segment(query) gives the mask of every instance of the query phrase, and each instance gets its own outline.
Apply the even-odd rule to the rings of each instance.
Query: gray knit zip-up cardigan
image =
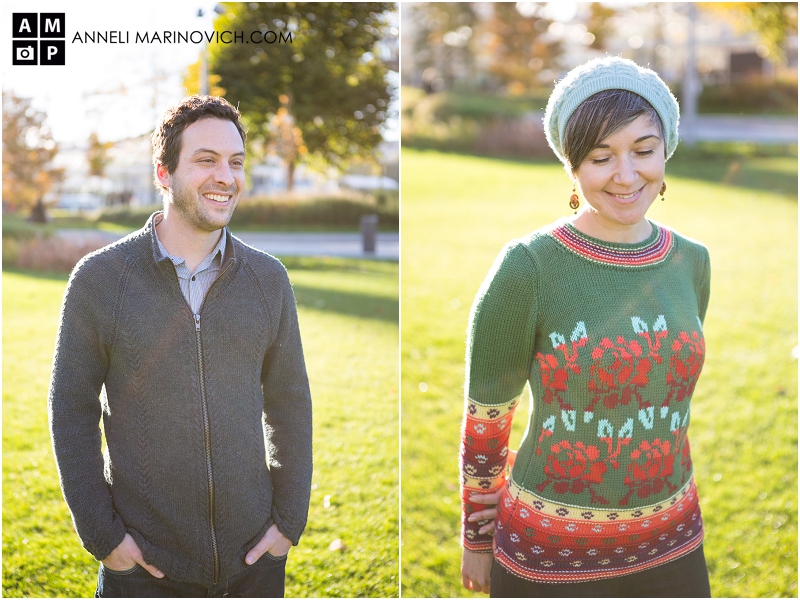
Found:
[[[244,557],[273,523],[296,545],[307,520],[312,472],[311,403],[293,293],[285,269],[278,260],[241,242],[229,233],[221,270],[198,315],[194,315],[182,295],[172,262],[158,252],[152,216],[144,228],[83,258],[71,274],[62,306],[49,397],[50,428],[62,489],[84,547],[101,561],[130,533],[142,550],[143,558],[173,579],[211,585],[245,570]],[[104,457],[101,448],[100,417],[108,446]]]

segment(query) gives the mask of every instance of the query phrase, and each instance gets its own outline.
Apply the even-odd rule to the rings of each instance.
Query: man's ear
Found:
[[[160,163],[157,163],[155,169],[156,176],[158,180],[164,187],[169,188],[171,185],[171,176],[166,166]]]

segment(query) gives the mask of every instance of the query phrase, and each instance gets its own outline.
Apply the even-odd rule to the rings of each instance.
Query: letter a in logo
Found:
[[[12,39],[18,39],[23,38],[30,39],[34,39],[38,37],[38,13],[13,13],[12,18],[12,23],[13,27],[12,34]]]

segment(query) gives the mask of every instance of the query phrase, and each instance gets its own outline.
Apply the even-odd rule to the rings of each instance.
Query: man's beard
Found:
[[[238,201],[236,197],[236,189],[216,190],[234,193],[224,213],[211,213],[206,210],[205,201],[199,191],[174,182],[171,188],[171,194],[170,203],[173,209],[181,214],[184,220],[198,230],[210,233],[219,230],[228,225]],[[215,191],[210,189],[204,192],[210,192]]]

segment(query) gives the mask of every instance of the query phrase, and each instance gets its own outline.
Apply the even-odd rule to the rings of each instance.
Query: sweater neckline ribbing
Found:
[[[571,252],[595,263],[626,267],[637,267],[654,265],[664,261],[667,257],[674,244],[674,238],[670,230],[649,220],[652,227],[651,233],[645,240],[635,243],[614,243],[601,240],[587,235],[581,232],[570,223],[564,222],[551,230],[551,235],[563,246]]]

